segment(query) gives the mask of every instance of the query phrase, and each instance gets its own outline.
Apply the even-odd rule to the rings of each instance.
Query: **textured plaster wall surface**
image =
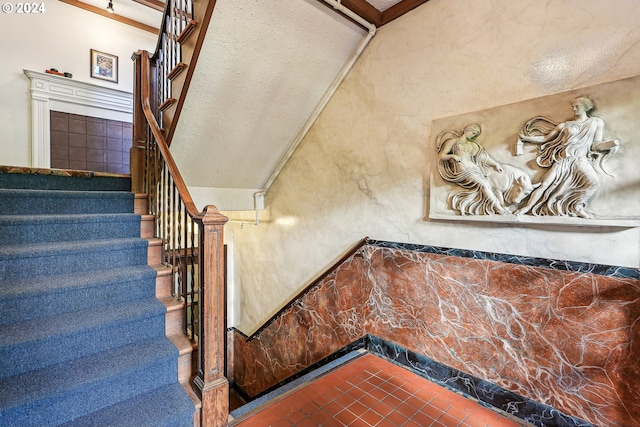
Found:
[[[405,16],[381,28],[266,195],[267,208],[258,226],[234,213],[226,232],[233,235],[237,276],[233,278],[239,307],[235,326],[249,334],[351,246],[366,235],[374,239],[595,263],[637,267],[639,263],[639,234],[637,228],[574,229],[559,226],[474,224],[428,220],[430,146],[429,142],[432,122],[439,119],[638,75],[640,69],[640,4],[634,0],[529,1],[523,0],[431,0]]]

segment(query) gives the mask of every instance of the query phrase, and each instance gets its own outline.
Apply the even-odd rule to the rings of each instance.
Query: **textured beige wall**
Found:
[[[380,29],[268,193],[267,208],[257,226],[233,212],[226,231],[234,249],[233,291],[236,305],[236,327],[249,334],[357,241],[366,236],[377,239],[566,260],[639,267],[639,229],[575,229],[559,226],[498,225],[427,221],[428,210],[431,123],[435,120],[637,75],[640,69],[640,4],[634,0],[585,0],[577,1],[555,0],[431,0],[410,13]]]
[[[55,68],[62,72],[70,72],[75,80],[129,92],[133,91],[133,67],[132,54],[139,49],[155,50],[157,35],[100,16],[71,5],[56,1],[44,1],[45,11],[39,14],[0,13],[0,103],[0,165],[31,166],[31,102],[29,92],[30,81],[23,71],[25,69],[43,73],[46,69]],[[118,84],[90,77],[90,49],[111,53],[119,57],[119,73]],[[19,2],[8,2],[14,5]]]

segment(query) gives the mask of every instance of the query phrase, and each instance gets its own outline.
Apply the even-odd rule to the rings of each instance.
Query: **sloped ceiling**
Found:
[[[172,141],[171,150],[197,205],[214,203],[222,210],[254,210],[254,193],[265,191],[276,177],[344,76],[358,50],[366,41],[371,31],[338,13],[323,1],[312,0],[280,1],[248,0],[218,0],[179,121]],[[354,2],[350,6],[381,25],[386,10],[398,4],[399,0],[373,0],[369,3]]]
[[[222,210],[254,210],[254,194],[266,191],[326,104],[377,28],[428,1],[421,0],[217,0],[207,33],[171,145],[171,150],[198,207],[212,203]],[[134,19],[152,28],[155,19],[160,27],[162,0],[112,0],[117,15]],[[94,12],[102,14],[109,0],[60,0],[83,7],[85,3],[101,9]],[[342,6],[350,11],[340,13]]]
[[[300,139],[309,121],[321,106],[321,102],[347,62],[353,57],[357,47],[369,33],[315,0],[281,1],[244,1],[240,7],[236,0],[218,0],[171,146],[171,150],[188,186],[227,189],[258,191],[264,189]],[[220,209],[229,208],[225,200],[214,200]]]

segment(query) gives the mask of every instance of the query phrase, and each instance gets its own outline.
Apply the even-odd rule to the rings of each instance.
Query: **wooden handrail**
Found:
[[[192,218],[200,217],[200,213],[195,204],[169,150],[168,145],[162,133],[159,125],[151,108],[150,93],[151,82],[150,69],[150,57],[148,51],[142,51],[141,72],[141,103],[143,112],[150,129],[155,139],[158,148],[166,164],[185,205],[186,210]]]
[[[198,262],[192,262],[192,270],[197,265],[199,282],[198,287],[198,365],[194,386],[202,401],[200,419],[203,426],[226,426],[229,411],[228,398],[228,381],[224,376],[225,325],[224,308],[226,302],[224,290],[224,251],[223,228],[228,219],[213,205],[208,205],[201,213],[197,208],[192,198],[169,149],[151,106],[151,89],[153,81],[151,74],[151,58],[148,52],[142,51],[140,57],[140,104],[151,136],[147,135],[147,139],[151,141],[154,149],[158,151],[162,160],[162,168],[166,168],[172,186],[167,190],[157,191],[177,191],[177,195],[168,198],[179,199],[178,206],[184,206],[185,213],[198,225],[198,248],[175,248],[171,246],[176,239],[169,229],[168,235],[170,241],[165,252],[178,259],[179,268],[186,268],[184,258],[189,252],[198,254]],[[155,164],[148,162],[146,168],[157,168]],[[164,184],[150,182],[151,186],[156,187]],[[176,236],[179,247],[183,236]],[[175,221],[168,220],[170,229]],[[177,201],[173,200],[170,205],[174,207]],[[172,209],[168,208],[165,213],[169,214]]]
[[[207,205],[201,213],[194,202],[169,149],[177,118],[184,102],[194,68],[216,0],[199,0],[195,3],[186,0],[168,0],[157,47],[153,55],[146,51],[138,51],[133,57],[135,62],[134,75],[135,90],[133,144],[131,152],[132,190],[148,194],[150,212],[156,216],[155,236],[162,242],[162,262],[171,267],[174,276],[172,293],[184,303],[185,333],[198,343],[197,370],[193,385],[201,400],[200,420],[201,426],[214,427],[227,425],[229,410],[228,380],[224,376],[226,335],[224,269],[224,243],[223,228],[228,219],[213,205]],[[178,98],[169,105],[165,102],[175,94]],[[160,111],[159,104],[165,104],[166,108]]]

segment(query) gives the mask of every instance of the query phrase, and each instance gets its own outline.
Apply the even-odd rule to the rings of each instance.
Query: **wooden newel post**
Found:
[[[203,211],[200,217],[195,219],[199,224],[199,248],[200,254],[199,271],[201,282],[199,293],[198,370],[194,383],[202,401],[201,427],[219,427],[226,426],[228,422],[229,406],[229,384],[224,375],[226,328],[224,314],[226,301],[224,291],[224,253],[223,228],[228,218],[221,214],[215,206],[209,205]]]
[[[130,150],[130,160],[131,190],[135,193],[146,193],[144,182],[144,166],[147,123],[142,109],[141,88],[142,81],[141,70],[141,60],[148,60],[148,52],[144,51],[137,51],[131,56],[134,63],[134,83],[133,106],[133,125],[132,146]]]

